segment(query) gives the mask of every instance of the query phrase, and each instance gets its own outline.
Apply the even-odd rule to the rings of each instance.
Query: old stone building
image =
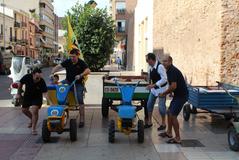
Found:
[[[175,65],[182,70],[184,75],[187,77],[188,81],[195,85],[211,85],[215,84],[215,81],[221,81],[239,85],[239,0],[169,0],[154,0],[153,11],[153,45],[154,51],[160,54],[164,54],[166,53],[172,55]]]

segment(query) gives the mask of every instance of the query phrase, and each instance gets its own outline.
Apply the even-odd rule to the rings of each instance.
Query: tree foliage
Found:
[[[112,19],[112,17],[107,14],[107,10],[105,9],[94,8],[89,5],[85,4],[86,5],[81,5],[78,3],[70,9],[67,14],[70,18],[71,24],[76,35],[80,48],[81,52],[84,54],[84,58],[86,62],[89,66],[92,71],[97,71],[104,67],[109,59],[111,54],[113,53],[113,48],[115,40],[114,41],[115,31],[114,22]],[[65,28],[67,27],[66,20],[63,21]]]

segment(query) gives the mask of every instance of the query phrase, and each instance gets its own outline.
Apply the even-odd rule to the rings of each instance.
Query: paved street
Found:
[[[239,154],[235,152],[230,151],[227,144],[226,135],[226,124],[224,120],[217,116],[211,117],[207,115],[198,115],[194,117],[188,122],[184,122],[180,116],[181,129],[183,140],[182,145],[170,145],[165,143],[166,139],[159,138],[156,131],[157,125],[157,114],[154,115],[154,128],[146,130],[145,140],[145,144],[138,144],[136,140],[136,133],[129,136],[121,134],[116,134],[116,144],[108,144],[107,130],[108,120],[101,119],[100,109],[88,107],[86,111],[87,115],[86,120],[86,127],[83,129],[78,129],[78,141],[71,143],[69,139],[69,133],[64,133],[61,135],[53,134],[51,143],[47,144],[43,143],[40,135],[34,136],[30,135],[30,129],[26,128],[28,121],[21,113],[19,108],[0,108],[0,148],[1,160],[15,159],[18,160],[43,160],[54,159],[59,160],[64,159],[73,160],[77,159],[88,160],[121,159],[130,160],[134,159],[141,160],[193,160],[235,160],[239,159]],[[41,122],[46,116],[46,108],[42,108],[40,116],[40,122],[38,128],[39,134],[41,131]],[[111,111],[110,115],[110,119],[114,119],[116,118],[115,114]],[[77,113],[72,111],[70,116],[75,117]],[[142,117],[142,113],[140,111],[140,117]]]
[[[165,139],[158,137],[157,127],[158,127],[158,116],[156,111],[154,117],[154,127],[145,131],[145,140],[144,144],[138,144],[136,140],[136,134],[131,134],[129,137],[122,134],[116,134],[116,144],[108,144],[108,120],[102,119],[99,102],[101,98],[101,88],[102,84],[95,81],[100,81],[101,77],[100,75],[92,75],[89,80],[87,87],[88,91],[86,99],[88,105],[86,112],[86,127],[83,129],[78,129],[78,141],[74,142],[70,142],[68,133],[64,133],[61,135],[53,134],[51,143],[47,144],[44,144],[41,139],[41,129],[42,121],[46,116],[46,106],[41,110],[38,128],[39,135],[35,136],[30,135],[31,130],[27,128],[28,121],[22,114],[20,108],[16,108],[12,107],[7,100],[0,100],[0,150],[1,160],[45,160],[52,159],[61,160],[65,159],[100,160],[108,159],[143,160],[214,160],[235,160],[239,159],[239,153],[233,152],[229,150],[227,142],[227,124],[223,118],[219,116],[212,116],[205,114],[199,114],[195,116],[188,122],[184,122],[181,115],[180,118],[181,129],[183,141],[182,145],[172,145],[166,144]],[[111,110],[109,119],[116,119],[116,114]],[[44,76],[46,79],[50,69],[44,69]],[[71,117],[77,117],[77,112],[71,112]],[[3,84],[9,83],[5,77],[0,77],[5,80]],[[141,111],[139,114],[142,119],[143,114]],[[7,96],[5,97],[0,97],[2,99],[8,98]],[[98,87],[98,90],[93,89]]]

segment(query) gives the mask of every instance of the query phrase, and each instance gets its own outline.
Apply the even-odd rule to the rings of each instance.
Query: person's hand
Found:
[[[165,93],[161,93],[160,92],[159,97],[165,97],[167,95]]]
[[[82,77],[81,73],[80,75],[75,76],[76,81],[77,80],[80,80]]]
[[[54,79],[54,74],[52,74],[48,77],[52,80]]]
[[[155,87],[155,85],[153,84],[151,84],[147,86],[146,89],[149,90]]]

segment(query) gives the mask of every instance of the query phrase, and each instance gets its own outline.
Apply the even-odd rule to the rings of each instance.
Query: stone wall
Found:
[[[239,0],[223,0],[222,25],[222,45],[221,43],[222,50],[221,71],[221,73],[222,81],[234,84],[239,85]]]
[[[183,73],[192,84],[197,85],[213,85],[217,80],[221,81],[221,58],[223,53],[221,49],[222,37],[222,0],[154,0],[154,9],[153,19],[154,23],[153,36],[154,41],[153,42],[154,50],[172,55],[175,64]],[[227,57],[226,61],[230,61]],[[236,2],[238,0],[232,0]]]

